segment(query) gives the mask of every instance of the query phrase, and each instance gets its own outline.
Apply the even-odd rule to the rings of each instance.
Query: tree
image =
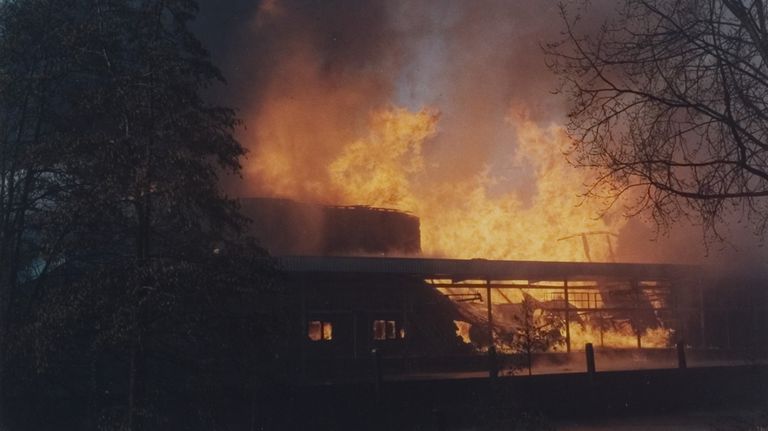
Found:
[[[188,26],[198,10],[195,0],[21,0],[0,2],[0,257],[0,353],[11,357],[0,357],[0,408],[5,407],[9,391],[4,383],[11,375],[21,391],[30,383],[14,378],[23,374],[34,380],[39,370],[64,376],[91,369],[85,381],[108,382],[109,393],[123,395],[119,403],[111,396],[111,410],[120,412],[128,429],[141,428],[150,398],[156,395],[152,369],[160,363],[182,363],[185,356],[208,363],[217,345],[237,345],[251,337],[242,318],[228,327],[225,309],[236,315],[268,290],[272,274],[268,257],[257,247],[239,238],[244,223],[235,206],[218,188],[218,176],[222,170],[237,172],[244,150],[232,135],[239,123],[232,109],[209,104],[202,95],[207,88],[223,79]],[[49,366],[29,370],[29,359]],[[69,395],[86,392],[85,387],[67,388]],[[0,413],[0,429],[8,416]],[[250,313],[253,322],[264,320]],[[8,364],[20,367],[9,371]]]
[[[521,353],[524,357],[525,366],[528,370],[528,374],[532,375],[532,359],[533,353],[547,351],[563,341],[561,330],[563,326],[563,322],[561,318],[541,308],[535,300],[530,295],[523,293],[524,297],[520,304],[520,312],[514,316],[515,328],[511,331],[501,334],[500,338],[502,343],[516,353]]]
[[[596,30],[581,32],[585,14],[591,13],[586,2],[575,11],[561,5],[561,14],[565,28],[563,40],[545,46],[550,67],[561,79],[561,89],[570,99],[568,130],[575,143],[570,156],[576,165],[596,169],[597,175],[589,190],[590,195],[614,200],[631,191],[633,212],[648,210],[661,227],[683,216],[693,217],[704,223],[707,233],[717,235],[717,228],[729,212],[739,209],[762,234],[768,225],[768,82],[768,11],[763,0],[626,0]]]
[[[57,155],[50,140],[51,133],[48,107],[51,101],[51,85],[58,73],[60,62],[65,54],[61,48],[60,15],[55,13],[53,6],[45,8],[31,2],[1,2],[0,7],[0,428],[4,427],[5,417],[4,410],[5,378],[8,373],[6,366],[9,349],[8,341],[10,332],[18,329],[21,316],[29,307],[25,300],[31,296],[22,286],[44,267],[35,265],[36,259],[45,253],[46,249],[40,241],[41,213],[60,187],[52,179],[55,174],[55,162]]]
[[[34,319],[17,333],[15,360],[35,366],[14,365],[15,375],[8,377],[15,392],[11,398],[16,424],[45,430],[52,426],[76,429],[160,429],[171,423],[180,428],[215,429],[250,423],[260,409],[277,406],[265,400],[267,391],[274,391],[283,373],[273,356],[281,350],[286,321],[278,317],[288,312],[279,289],[264,287],[274,285],[267,260],[246,246],[229,248],[184,260],[151,259],[147,264],[138,266],[128,259],[119,264],[114,262],[83,274],[51,273],[48,287],[50,292],[36,309]],[[132,395],[133,401],[130,411],[127,401]]]

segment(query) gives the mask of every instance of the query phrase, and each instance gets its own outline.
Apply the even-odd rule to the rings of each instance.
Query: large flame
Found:
[[[515,131],[516,147],[508,143],[512,161],[532,172],[532,180],[521,188],[492,193],[497,179],[486,170],[468,173],[459,181],[436,182],[430,179],[442,169],[456,169],[429,162],[424,149],[439,133],[439,116],[434,108],[415,111],[394,107],[372,111],[365,136],[349,140],[330,158],[327,153],[317,157],[296,153],[294,142],[324,140],[320,134],[313,140],[310,130],[292,128],[281,123],[279,114],[284,111],[287,118],[295,119],[291,108],[277,105],[268,111],[262,134],[274,137],[264,145],[256,161],[256,167],[274,194],[335,204],[355,204],[394,208],[420,216],[423,252],[428,255],[467,258],[577,261],[589,260],[609,261],[611,249],[607,236],[589,236],[586,245],[581,235],[597,232],[616,232],[624,223],[623,219],[599,217],[600,204],[581,200],[580,193],[586,180],[585,174],[570,167],[563,154],[569,144],[563,129],[557,125],[541,127],[527,117],[524,110],[514,110],[508,117],[508,126]],[[344,133],[333,132],[333,139],[344,139]],[[523,191],[531,195],[526,200]]]

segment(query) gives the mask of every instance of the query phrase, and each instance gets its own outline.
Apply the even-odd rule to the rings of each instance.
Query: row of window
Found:
[[[403,328],[398,329],[396,320],[374,320],[372,327],[372,340],[392,340],[405,338],[405,332]],[[333,339],[333,323],[328,321],[313,320],[308,322],[307,335],[311,341],[329,341]]]

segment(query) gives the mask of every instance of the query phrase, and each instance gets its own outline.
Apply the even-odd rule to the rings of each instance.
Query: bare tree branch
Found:
[[[544,46],[549,67],[561,78],[560,92],[570,99],[568,131],[574,142],[573,150],[567,155],[574,165],[597,170],[596,180],[588,187],[587,195],[611,199],[627,194],[638,196],[627,210],[632,213],[648,210],[659,224],[668,224],[682,215],[695,214],[712,233],[729,208],[738,207],[745,211],[761,234],[768,223],[767,201],[768,191],[768,29],[766,5],[762,0],[625,0],[615,13],[596,31],[582,28],[581,16],[590,13],[589,2],[560,7],[564,28],[564,39]]]

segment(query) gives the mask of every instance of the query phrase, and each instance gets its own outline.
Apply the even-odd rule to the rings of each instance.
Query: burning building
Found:
[[[698,267],[685,265],[429,258],[419,254],[419,219],[411,214],[368,207],[342,207],[300,203],[288,200],[263,198],[242,201],[243,210],[255,220],[254,232],[277,257],[292,293],[296,293],[301,316],[300,355],[305,368],[325,376],[364,373],[370,365],[372,348],[384,354],[391,367],[408,371],[484,369],[490,345],[502,356],[517,353],[507,343],[520,325],[521,305],[526,298],[549,325],[556,321],[560,337],[544,349],[554,354],[583,350],[586,343],[592,343],[600,352],[621,349],[646,349],[666,351],[680,341],[694,349],[747,347],[747,333],[753,334],[766,325],[764,302],[755,301],[745,327],[724,323],[746,298],[733,299],[728,312],[712,303],[721,290]]]
[[[566,156],[572,143],[565,128],[563,99],[549,94],[556,85],[541,56],[541,42],[559,39],[558,10],[549,3],[469,2],[351,2],[342,8],[335,2],[251,1],[251,13],[236,13],[240,27],[216,22],[214,34],[230,31],[236,46],[227,51],[228,76],[247,128],[238,137],[251,153],[243,167],[244,180],[228,190],[235,195],[270,197],[242,200],[242,209],[254,220],[252,233],[282,262],[291,291],[300,295],[302,358],[332,358],[343,367],[369,357],[372,347],[412,364],[427,356],[482,355],[494,344],[504,353],[504,343],[519,325],[524,299],[536,308],[537,318],[556,324],[561,336],[549,349],[561,352],[580,350],[588,341],[599,349],[667,348],[680,340],[695,348],[735,349],[753,344],[746,339],[766,329],[764,290],[743,287],[763,283],[738,276],[712,276],[700,267],[665,263],[698,263],[700,237],[681,234],[682,240],[650,242],[652,227],[624,215],[625,203],[644,198],[631,192],[605,200],[584,200],[585,185],[594,184],[594,171],[573,169]],[[647,262],[620,265],[617,261]]]

